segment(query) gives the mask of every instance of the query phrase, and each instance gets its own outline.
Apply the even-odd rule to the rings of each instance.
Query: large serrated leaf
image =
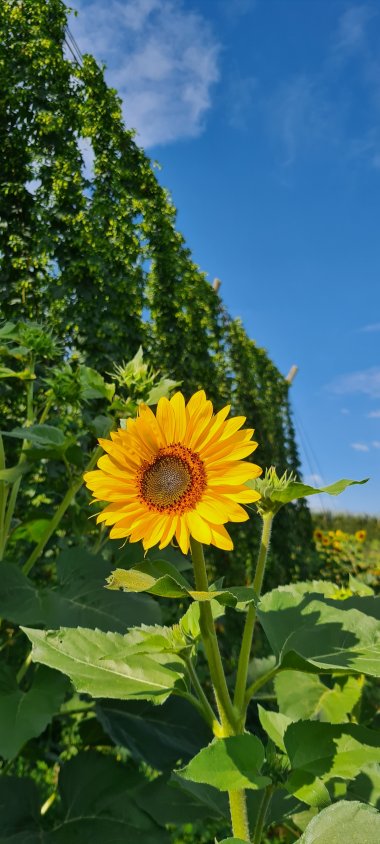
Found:
[[[348,724],[336,725],[312,721],[298,721],[289,726],[284,735],[284,744],[291,763],[292,771],[288,783],[289,787],[294,793],[292,776],[296,773],[297,791],[302,783],[309,785],[315,780],[319,779],[325,783],[335,778],[344,779],[353,779],[358,775],[365,764],[380,761],[380,737],[378,733],[356,724]]]
[[[348,487],[352,485],[361,485],[368,482],[368,478],[359,481],[350,479],[342,479],[324,487],[317,488],[298,482],[291,482],[286,488],[271,492],[271,499],[285,504],[297,499],[323,493],[335,496],[340,494]]]
[[[324,597],[322,593],[315,590],[314,584],[309,585],[310,593],[298,588],[309,586],[306,584],[297,584],[293,587],[279,588],[263,596],[258,607],[258,617],[279,663],[284,668],[323,673],[341,672],[346,674],[365,673],[374,676],[380,676],[380,624],[377,619],[367,614],[367,604],[376,600],[372,597],[353,597],[354,607],[345,601],[335,601]],[[363,613],[357,608],[363,605]]]
[[[128,636],[83,628],[72,629],[62,628],[58,631],[45,631],[22,628],[33,644],[32,659],[56,669],[69,676],[78,691],[97,697],[123,699],[143,699],[158,703],[162,703],[176,687],[181,686],[185,670],[184,664],[180,657],[171,653],[155,652],[154,657],[144,652],[134,652],[128,641]]]

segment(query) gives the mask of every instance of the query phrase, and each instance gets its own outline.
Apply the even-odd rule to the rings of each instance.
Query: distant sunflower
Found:
[[[321,542],[323,538],[324,535],[322,530],[320,529],[315,529],[313,534],[315,542]]]
[[[99,468],[84,475],[85,482],[92,491],[95,500],[110,502],[98,516],[96,520],[112,526],[110,538],[128,537],[132,543],[142,540],[144,548],[148,549],[158,543],[161,550],[175,537],[184,554],[188,553],[190,536],[205,544],[212,544],[222,549],[231,550],[234,544],[224,526],[225,522],[242,522],[248,519],[248,513],[239,505],[255,502],[261,495],[245,485],[248,480],[258,477],[262,471],[258,465],[242,460],[256,449],[257,443],[251,440],[253,429],[240,430],[246,417],[237,417],[226,420],[230,410],[229,405],[214,415],[212,403],[207,400],[204,391],[198,391],[186,404],[182,392],[177,392],[171,399],[161,398],[158,403],[156,415],[144,404],[140,405],[138,418],[127,420],[126,428],[110,434],[112,440],[100,439],[99,443],[108,454],[101,457],[97,464]]]
[[[356,540],[360,542],[364,542],[366,538],[366,534],[367,536],[366,530],[359,530],[355,532],[355,536]]]

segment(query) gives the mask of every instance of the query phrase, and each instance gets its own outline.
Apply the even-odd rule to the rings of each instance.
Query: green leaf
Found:
[[[2,775],[0,779],[0,809],[1,825],[0,840],[1,844],[14,844],[40,844],[41,840],[39,833],[40,811],[41,802],[35,782],[27,777],[8,776]]]
[[[94,555],[80,548],[71,548],[61,553],[57,560],[57,571],[59,583],[55,589],[40,590],[44,624],[50,627],[89,627],[107,631],[124,633],[126,628],[136,625],[161,623],[161,611],[157,601],[146,595],[127,595],[105,589],[104,584],[106,577],[109,573],[109,563],[100,555]]]
[[[39,592],[33,582],[26,577],[16,565],[1,563],[0,592],[0,616],[13,623],[32,624],[38,624],[42,622],[43,618],[43,613],[41,600]]]
[[[76,842],[83,844],[119,844],[141,840],[146,844],[170,844],[170,835],[153,820],[146,806],[139,806],[136,797],[147,782],[139,772],[110,756],[91,751],[79,753],[62,766],[59,774],[57,807],[52,824],[41,823],[40,807],[43,802],[37,791],[35,783],[25,778],[0,777],[1,844],[66,844]]]
[[[211,743],[192,759],[188,765],[177,772],[181,777],[195,782],[208,784],[220,790],[237,790],[245,788],[254,789],[266,787],[272,781],[267,777],[259,774],[264,758],[264,748],[259,739],[248,733],[223,739],[214,739]]]
[[[342,479],[328,486],[317,488],[297,482],[291,482],[288,486],[283,489],[272,491],[270,495],[271,499],[278,501],[284,504],[301,498],[317,494],[324,493],[335,496],[338,495],[351,485],[360,485],[366,483],[369,479],[367,478],[359,481],[348,479]]]
[[[161,776],[149,783],[136,794],[136,801],[141,808],[145,808],[156,822],[163,825],[170,824],[198,823],[202,820],[208,821],[212,819],[228,819],[229,813],[227,795],[209,786],[183,780],[175,773],[168,781],[165,775]]]
[[[162,706],[158,707],[144,701],[102,701],[96,705],[97,716],[105,731],[118,746],[126,747],[136,760],[145,762],[160,771],[171,770],[178,761],[187,762],[211,739],[210,731],[195,709],[187,701],[180,698],[169,698]]]
[[[102,398],[106,398],[108,402],[112,401],[115,391],[115,385],[111,383],[107,383],[104,379],[102,375],[95,370],[89,367],[81,365],[80,368],[80,375],[81,395],[84,400],[89,400]]]
[[[326,783],[333,778],[352,779],[360,773],[362,766],[371,762],[380,761],[380,737],[378,733],[356,724],[349,724],[335,725],[313,721],[299,721],[291,724],[285,732],[284,739],[285,747],[291,763],[292,771],[301,773],[305,775],[305,783],[310,784],[310,776],[322,779]]]
[[[168,397],[170,393],[175,387],[179,386],[181,382],[175,381],[169,378],[163,378],[156,386],[152,387],[149,393],[146,403],[149,406],[157,404],[161,397]]]
[[[104,589],[104,581],[110,565],[99,555],[93,555],[76,547],[63,552],[57,560],[58,586],[51,588],[38,587],[14,565],[2,563],[0,583],[0,616],[14,623],[29,625],[42,624],[51,627],[91,627],[114,632],[125,632],[126,627],[145,623],[152,624],[161,622],[161,614],[159,606],[150,596],[140,595],[124,595]]]
[[[154,595],[170,598],[186,597],[192,588],[176,569],[173,565],[162,560],[158,560],[153,562],[147,560],[128,570],[118,569],[114,570],[107,579],[107,588],[111,590],[120,590],[132,592],[148,592]]]
[[[77,691],[90,694],[94,697],[101,697],[121,699],[145,699],[161,704],[174,689],[181,685],[185,671],[184,665],[180,658],[169,652],[154,652],[154,658],[141,649],[138,653],[134,644],[130,643],[129,634],[123,635],[82,628],[72,629],[62,628],[58,631],[45,631],[22,628],[32,643],[32,658],[36,661],[57,669],[70,677]]]
[[[348,784],[347,795],[348,798],[371,804],[380,809],[380,765],[376,763],[371,763],[363,766],[361,771],[355,779]]]
[[[363,688],[364,680],[362,675],[336,678],[332,689],[327,686],[315,675],[286,670],[279,673],[274,680],[279,709],[290,719],[295,720],[313,718],[334,723],[340,723],[348,720],[348,716],[360,699]]]
[[[292,723],[291,719],[282,713],[266,710],[260,705],[258,705],[258,712],[261,725],[269,737],[282,751],[286,752],[284,741],[284,734],[288,726]]]
[[[293,587],[280,587],[265,595],[260,602],[258,609],[258,617],[280,665],[285,668],[322,673],[366,673],[373,676],[380,676],[380,623],[365,612],[369,601],[373,605],[374,597],[355,597],[348,600],[354,603],[355,609],[351,608],[347,601],[338,601],[330,600],[315,592],[302,594],[298,584]],[[355,608],[363,606],[363,613]]]
[[[298,844],[341,844],[346,841],[352,844],[377,844],[380,839],[380,813],[373,808],[357,802],[341,801],[321,811],[310,823],[301,838]]]
[[[2,683],[0,695],[0,755],[7,759],[13,759],[29,739],[40,735],[58,711],[68,689],[68,684],[66,679],[56,672],[40,667],[35,673],[32,685],[28,691],[24,692],[19,689],[15,681],[10,680],[8,684]]]
[[[58,428],[45,424],[35,425],[24,428],[16,428],[11,431],[3,431],[2,434],[27,441],[38,447],[45,448],[57,447],[62,448],[65,444],[65,437],[62,431]]]
[[[147,560],[128,570],[115,569],[107,580],[107,588],[114,590],[123,590],[129,592],[146,592],[160,597],[173,598],[189,597],[196,601],[208,601],[215,600],[224,605],[241,608],[256,600],[255,593],[251,587],[234,587],[226,589],[211,589],[206,592],[195,591],[171,564],[162,560],[151,561]]]
[[[169,837],[165,830],[159,828],[146,811],[138,806],[134,798],[134,789],[142,783],[139,775],[111,757],[90,751],[80,753],[62,767],[59,777],[59,790],[62,806],[63,822],[59,823],[52,832],[47,834],[46,844],[65,844],[76,841],[86,844],[104,844],[104,842],[123,842],[140,840],[147,844],[169,844]]]

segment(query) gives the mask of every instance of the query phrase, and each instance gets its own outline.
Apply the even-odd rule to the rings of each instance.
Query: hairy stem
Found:
[[[243,715],[247,680],[254,629],[256,618],[256,606],[252,603],[249,607],[246,618],[238,664],[237,675],[234,698],[234,704]],[[253,586],[257,598],[259,598],[261,591],[269,547],[273,517],[273,513],[268,513],[263,516],[262,533]]]
[[[217,734],[219,738],[236,735],[238,731],[238,724],[235,710],[232,704],[226,681],[214,624],[210,602],[202,600],[199,604],[200,612],[200,626],[202,639],[208,663],[216,701],[221,723],[221,732]],[[239,837],[246,842],[250,841],[246,804],[246,798],[244,790],[234,790],[229,792],[230,809],[233,835]],[[196,589],[201,592],[208,592],[208,581],[202,545],[191,537],[191,548]]]

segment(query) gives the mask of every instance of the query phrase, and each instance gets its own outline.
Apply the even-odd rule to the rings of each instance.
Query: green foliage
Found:
[[[353,844],[376,844],[380,833],[380,814],[372,808],[356,802],[341,801],[336,804],[323,810],[319,815],[312,820],[308,828],[300,840],[300,844],[323,844],[327,841],[331,844],[341,844],[342,840],[348,839]]]
[[[267,777],[259,774],[264,761],[265,752],[262,744],[254,735],[246,734],[215,740],[192,759],[190,763],[178,772],[180,776],[191,781],[210,785],[222,791],[237,790],[245,788],[252,789],[261,789],[270,784],[271,780]]]

